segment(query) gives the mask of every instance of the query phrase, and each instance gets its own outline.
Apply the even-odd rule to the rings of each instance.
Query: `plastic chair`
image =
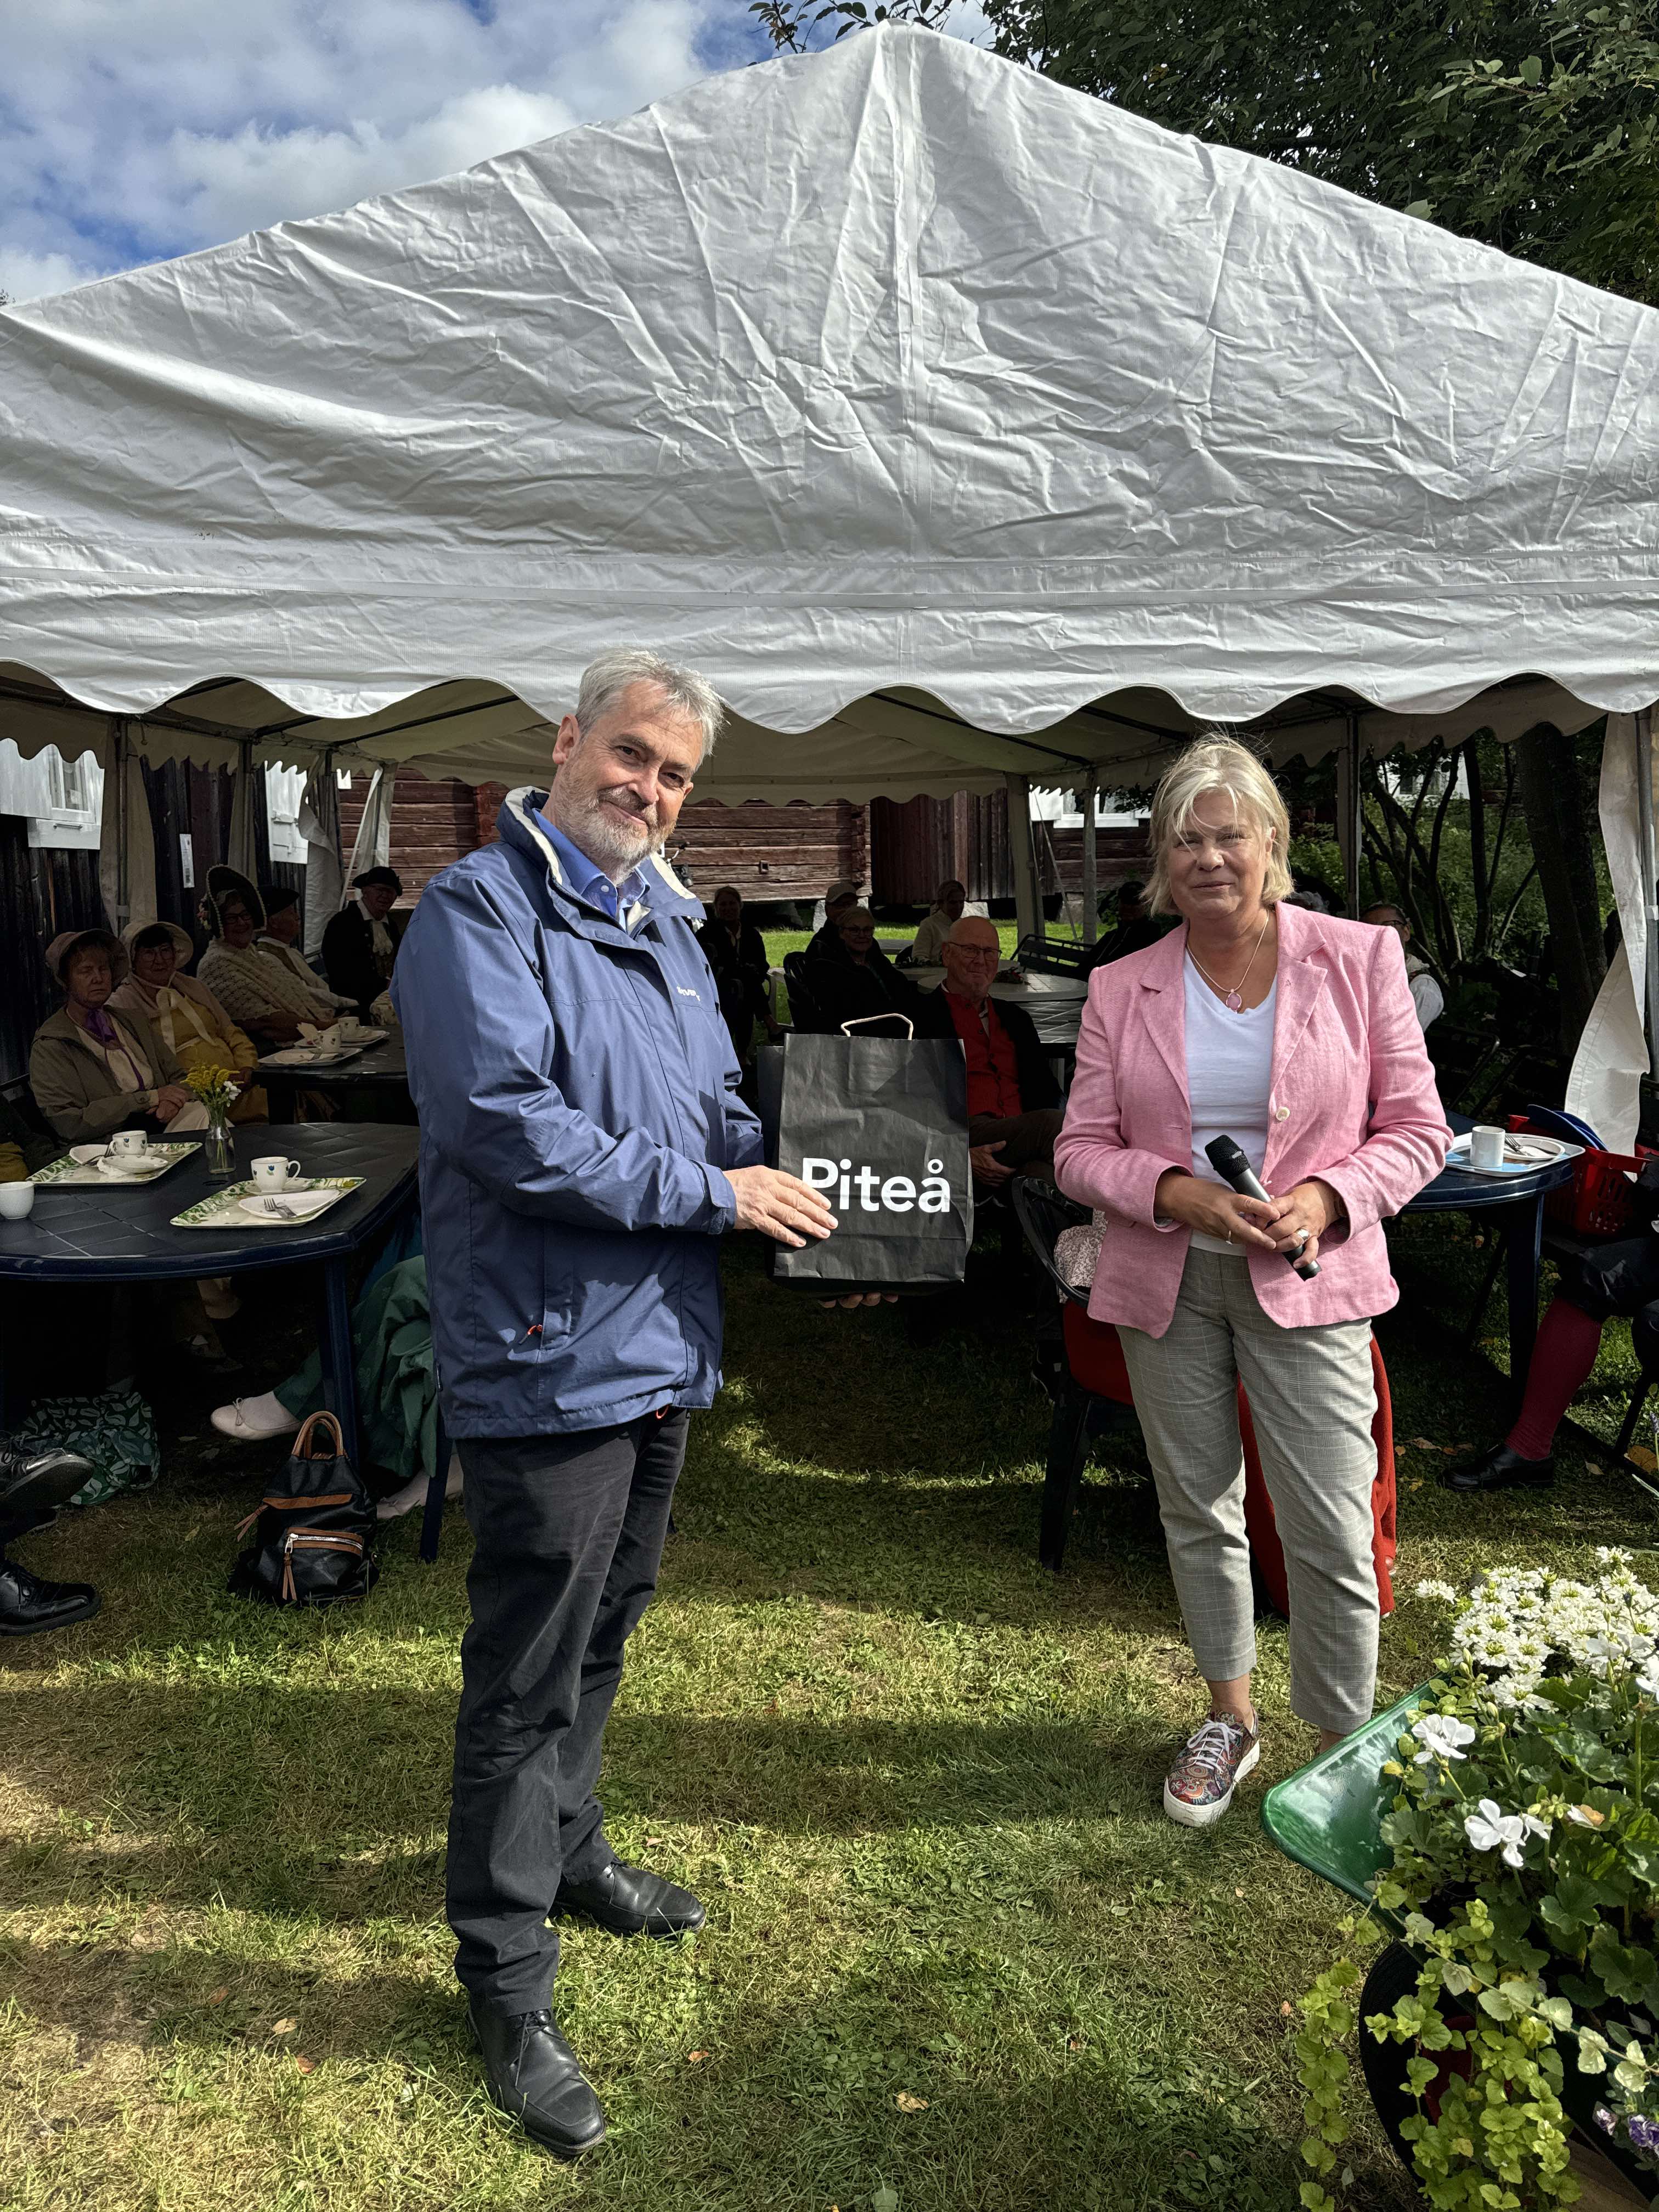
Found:
[[[805,951],[796,951],[784,954],[782,966],[793,1027],[805,1032],[824,1033],[829,1025],[808,981],[805,970],[806,958]]]
[[[1050,1571],[1059,1571],[1086,1460],[1090,1420],[1095,1406],[1103,1401],[1127,1407],[1133,1402],[1115,1330],[1088,1321],[1086,1291],[1068,1285],[1058,1272],[1053,1257],[1055,1243],[1064,1229],[1089,1224],[1091,1211],[1044,1184],[1019,1175],[1005,1187],[1028,1247],[1063,1303],[1061,1315],[1066,1370],[1052,1419],[1039,1532],[1039,1559]]]
[[[1089,1222],[1090,1210],[1043,1185],[1018,1176],[1008,1187],[1025,1239],[1061,1298],[1066,1373],[1052,1422],[1039,1535],[1039,1561],[1059,1572],[1086,1461],[1091,1417],[1102,1402],[1133,1408],[1133,1395],[1116,1328],[1090,1318],[1087,1291],[1067,1285],[1054,1266],[1052,1252],[1061,1230]],[[1245,1476],[1244,1512],[1258,1589],[1280,1614],[1288,1613],[1288,1592],[1284,1557],[1270,1497],[1261,1468],[1249,1402],[1241,1382],[1238,1390],[1239,1425]],[[1372,1431],[1377,1450],[1377,1473],[1373,1486],[1374,1557],[1380,1609],[1385,1617],[1395,1609],[1391,1576],[1395,1557],[1396,1489],[1389,1388],[1380,1350],[1373,1339],[1371,1352],[1376,1403]]]

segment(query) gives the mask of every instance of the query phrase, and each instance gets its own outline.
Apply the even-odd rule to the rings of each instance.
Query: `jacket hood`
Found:
[[[525,786],[507,793],[498,813],[497,828],[502,841],[538,859],[545,866],[555,889],[586,911],[598,912],[570,886],[554,844],[546,835],[538,817],[548,799],[547,791]],[[651,888],[651,909],[657,916],[681,918],[694,923],[705,919],[705,909],[659,853],[641,862],[641,870]]]

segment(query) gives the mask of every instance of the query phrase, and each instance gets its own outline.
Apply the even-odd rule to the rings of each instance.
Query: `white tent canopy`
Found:
[[[1153,772],[1194,719],[1272,720],[1274,753],[1328,750],[1363,702],[1372,746],[1547,719],[1570,728],[1659,696],[1659,316],[1259,161],[1178,137],[949,39],[888,27],[827,52],[720,76],[619,124],[584,128],[450,179],[0,313],[0,734],[80,752],[95,713],[132,717],[150,754],[313,760],[328,745],[482,780],[536,773],[582,665],[603,643],[644,639],[710,674],[740,718],[699,789],[726,797],[869,797]]]

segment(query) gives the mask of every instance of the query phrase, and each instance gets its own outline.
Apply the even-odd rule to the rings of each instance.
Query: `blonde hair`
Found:
[[[1182,751],[1161,779],[1153,799],[1151,820],[1152,866],[1146,896],[1152,913],[1175,913],[1168,863],[1170,849],[1191,821],[1197,800],[1213,791],[1230,796],[1237,815],[1243,814],[1269,843],[1261,897],[1268,906],[1289,896],[1294,885],[1288,861],[1290,828],[1287,809],[1273,778],[1255,755],[1238,741],[1212,732],[1200,737]]]

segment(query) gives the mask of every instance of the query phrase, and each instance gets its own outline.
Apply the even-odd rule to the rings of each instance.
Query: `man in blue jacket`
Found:
[[[435,1360],[446,1422],[459,1451],[474,1539],[448,1850],[447,1911],[492,2095],[544,2145],[572,2155],[601,2140],[605,2112],[547,2008],[558,1954],[549,1913],[578,1912],[617,1932],[672,1936],[702,1924],[699,1900],[658,1875],[619,1863],[605,1837],[595,1787],[626,1640],[653,1592],[690,1410],[709,1407],[718,1385],[721,1316],[717,1238],[733,1228],[757,1229],[795,1248],[835,1226],[821,1194],[762,1164],[759,1124],[737,1096],[739,1069],[696,927],[704,914],[659,856],[721,719],[711,686],[638,648],[615,648],[591,665],[555,744],[552,792],[511,792],[499,814],[500,838],[428,884],[404,939],[392,984],[421,1127],[421,1186]]]

